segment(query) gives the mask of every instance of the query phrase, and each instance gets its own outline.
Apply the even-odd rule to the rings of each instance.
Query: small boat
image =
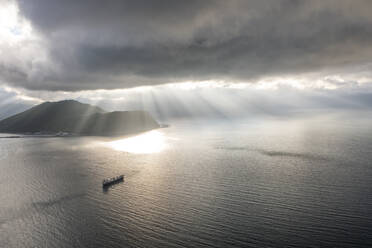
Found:
[[[112,185],[123,181],[124,179],[124,175],[121,175],[119,176],[107,179],[104,179],[102,182],[102,186],[104,187]]]

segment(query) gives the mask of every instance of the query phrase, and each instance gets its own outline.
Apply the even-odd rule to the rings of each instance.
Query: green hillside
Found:
[[[0,121],[0,132],[7,133],[32,133],[39,132],[50,133],[65,132],[82,135],[118,135],[134,133],[153,129],[159,127],[158,123],[145,111],[128,111],[106,112],[98,107],[71,100],[56,102],[45,102],[21,113],[12,116]]]

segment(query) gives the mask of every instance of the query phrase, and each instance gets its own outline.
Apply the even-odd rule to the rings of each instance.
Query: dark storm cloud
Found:
[[[45,41],[44,47],[49,57],[47,64],[40,65],[41,76],[30,77],[27,68],[17,68],[17,65],[4,65],[0,67],[1,75],[11,84],[31,89],[70,90],[108,88],[121,88],[190,80],[206,80],[211,79],[236,81],[249,81],[260,77],[320,71],[329,68],[334,70],[369,63],[372,52],[370,45],[372,41],[372,17],[369,10],[372,9],[372,1],[347,0],[305,1],[288,0],[268,1],[258,1],[235,0],[225,1],[199,0],[116,1],[38,0],[19,0],[18,4],[21,12],[40,33]]]

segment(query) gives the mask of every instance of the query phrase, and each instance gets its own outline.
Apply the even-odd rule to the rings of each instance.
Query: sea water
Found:
[[[369,118],[322,118],[259,119],[211,121],[204,122],[180,121],[171,122],[169,128],[155,130],[130,137],[44,137],[0,138],[0,247],[372,247],[372,123]],[[102,188],[102,179],[125,174],[125,181],[108,188]]]

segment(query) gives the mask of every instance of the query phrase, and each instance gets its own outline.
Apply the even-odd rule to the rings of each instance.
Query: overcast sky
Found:
[[[36,102],[56,95],[60,98],[71,92],[76,95],[88,91],[90,96],[95,92],[97,98],[101,89],[109,90],[169,84],[206,84],[211,88],[222,85],[246,84],[261,88],[284,85],[294,88],[327,90],[328,94],[338,95],[340,91],[369,91],[372,74],[372,1],[366,0],[277,0],[273,1],[249,0],[105,0],[0,0],[0,94],[6,98],[17,98],[19,105],[21,101]]]

